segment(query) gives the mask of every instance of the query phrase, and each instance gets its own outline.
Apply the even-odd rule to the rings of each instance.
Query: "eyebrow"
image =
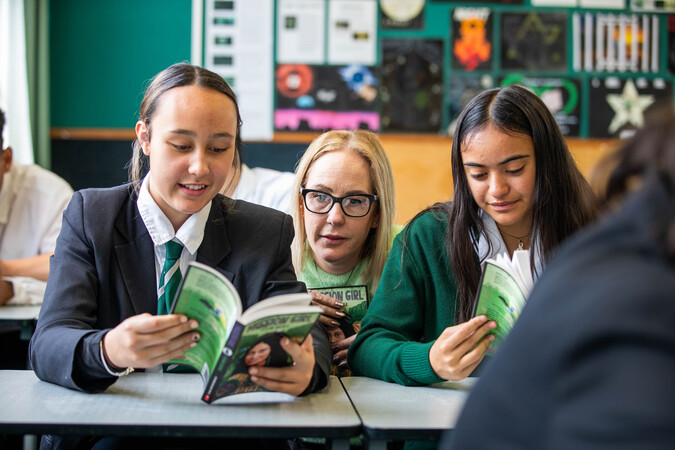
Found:
[[[329,187],[325,185],[321,184],[318,184],[314,186],[316,187],[308,188],[309,189],[323,191],[333,194],[334,194],[334,191]],[[372,195],[362,190],[353,190],[345,193],[344,196],[355,195],[361,195],[365,194],[368,195]]]
[[[528,158],[532,155],[517,155],[508,158],[498,163],[497,165],[504,165],[516,160],[527,158]],[[467,162],[463,164],[464,166],[475,167],[487,167],[483,164],[469,162]]]
[[[196,135],[196,133],[190,130],[181,129],[177,129],[175,130],[171,130],[170,133],[172,134],[185,135],[193,137],[197,136]],[[215,133],[209,136],[209,138],[234,138],[234,137],[231,133],[227,132],[218,132],[220,133]]]

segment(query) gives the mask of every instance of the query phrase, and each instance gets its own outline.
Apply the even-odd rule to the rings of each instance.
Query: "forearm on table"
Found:
[[[2,274],[6,277],[29,277],[43,281],[47,281],[49,273],[49,260],[52,254],[53,253],[49,253],[27,258],[2,261]]]

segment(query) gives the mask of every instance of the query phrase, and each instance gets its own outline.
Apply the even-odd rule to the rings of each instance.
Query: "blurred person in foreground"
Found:
[[[670,107],[656,116],[601,167],[611,167],[605,194],[608,216],[564,245],[541,277],[512,332],[476,385],[454,430],[446,434],[441,449],[675,449],[675,390],[672,383],[675,369],[675,114]]]

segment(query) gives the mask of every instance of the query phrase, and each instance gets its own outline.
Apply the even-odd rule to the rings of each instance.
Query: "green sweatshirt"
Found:
[[[396,237],[383,272],[381,280],[358,334],[348,353],[348,363],[355,375],[361,375],[406,385],[423,385],[444,381],[434,373],[429,360],[429,351],[436,339],[446,327],[454,325],[457,290],[456,282],[447,257],[445,238],[447,219],[440,213],[428,212],[418,218]]]

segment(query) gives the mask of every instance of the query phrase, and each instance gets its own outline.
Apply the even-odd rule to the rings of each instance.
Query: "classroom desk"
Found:
[[[363,433],[368,441],[370,449],[386,449],[386,440],[422,440],[439,439],[446,429],[454,427],[471,388],[478,379],[470,378],[457,382],[445,382],[427,386],[409,387],[364,377],[345,377],[340,379],[363,424]]]
[[[261,393],[239,394],[208,405],[200,400],[203,388],[200,374],[133,373],[119,380],[103,393],[89,394],[71,390],[39,380],[32,371],[0,371],[0,434],[56,434],[116,436],[258,438],[326,437],[335,449],[349,449],[349,437],[358,435],[361,430],[361,423],[338,379],[332,376],[327,387],[320,392],[299,398],[277,393]]]
[[[38,318],[41,306],[39,304],[35,306],[0,306],[0,326],[19,326],[21,329],[21,339],[25,340],[29,340],[34,332],[36,323]]]

